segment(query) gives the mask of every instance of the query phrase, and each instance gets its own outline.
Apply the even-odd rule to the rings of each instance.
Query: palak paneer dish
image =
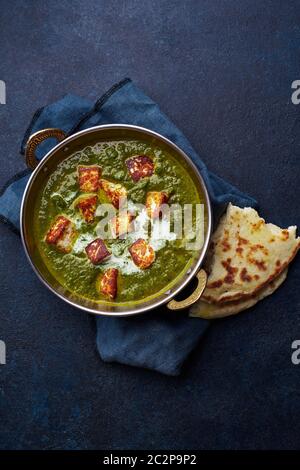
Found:
[[[199,253],[186,248],[185,240],[170,230],[170,222],[161,215],[161,207],[165,204],[171,205],[198,204],[202,202],[198,189],[185,166],[170,151],[145,141],[127,140],[97,143],[73,154],[59,164],[37,196],[35,211],[34,229],[36,244],[47,267],[61,285],[77,295],[89,300],[113,304],[139,303],[169,290],[190,267]],[[106,216],[108,220],[107,227],[109,236],[104,238],[98,229]],[[115,212],[110,219],[103,207],[112,207]],[[154,236],[158,225],[163,236]],[[123,200],[127,200],[126,211],[123,206]]]

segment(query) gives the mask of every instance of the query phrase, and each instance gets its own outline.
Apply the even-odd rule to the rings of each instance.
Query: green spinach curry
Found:
[[[64,287],[80,296],[90,300],[113,304],[139,303],[169,289],[188,269],[197,255],[196,251],[187,249],[182,239],[177,238],[172,229],[164,238],[156,239],[148,231],[140,232],[145,221],[160,225],[163,234],[165,221],[161,216],[160,209],[164,203],[173,204],[197,204],[201,202],[199,192],[188,172],[173,155],[157,146],[141,141],[130,141],[102,142],[92,147],[88,147],[72,155],[60,163],[38,195],[35,210],[34,230],[38,248],[50,272]],[[110,203],[117,214],[108,222],[111,226],[111,237],[104,239],[99,234],[99,224],[105,216],[101,208],[103,203]],[[122,197],[127,197],[128,204],[125,213],[121,204]],[[139,204],[145,205],[145,211],[134,213]]]

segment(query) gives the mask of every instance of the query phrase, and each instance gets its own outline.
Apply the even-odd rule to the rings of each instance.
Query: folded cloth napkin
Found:
[[[142,126],[154,130],[168,138],[185,151],[198,167],[206,183],[211,198],[215,220],[229,202],[242,206],[256,206],[256,201],[208,171],[205,165],[185,137],[167,117],[163,114],[155,103],[127,78],[114,86],[93,105],[85,99],[72,95],[67,95],[59,101],[40,109],[35,113],[23,140],[20,153],[24,154],[26,143],[31,134],[41,129],[55,127],[62,129],[69,135],[80,130],[97,125],[116,123],[124,123]],[[136,317],[125,318],[97,317],[97,345],[100,356],[105,362],[117,362],[152,369],[168,375],[178,375],[185,360],[204,334],[209,324],[206,320],[188,318],[186,312],[174,313],[163,307],[153,312]],[[11,227],[14,231],[19,232],[19,217],[21,198],[30,175],[30,170],[25,170],[6,183],[0,194],[0,219]],[[43,143],[37,150],[37,157],[42,158],[54,145],[50,140]]]

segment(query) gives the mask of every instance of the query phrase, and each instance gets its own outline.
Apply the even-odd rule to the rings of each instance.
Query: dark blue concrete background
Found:
[[[297,1],[222,0],[76,1],[0,1],[0,78],[7,83],[7,106],[0,106],[1,183],[25,166],[18,152],[24,131],[35,109],[70,92],[95,99],[114,83],[125,76],[129,76],[152,97],[185,133],[211,169],[258,199],[262,214],[268,219],[281,225],[300,224],[299,209],[300,108],[291,103],[291,82],[300,78],[300,7]],[[276,294],[242,315],[216,322],[188,362],[183,374],[177,378],[169,378],[153,372],[102,362],[96,352],[94,323],[92,318],[64,304],[45,289],[36,278],[26,260],[18,237],[1,224],[0,272],[0,338],[7,343],[7,365],[0,367],[0,449],[150,448],[193,449],[218,448],[299,448],[300,394],[300,368],[291,364],[291,341],[300,338],[299,279],[299,259],[292,267],[287,281]]]

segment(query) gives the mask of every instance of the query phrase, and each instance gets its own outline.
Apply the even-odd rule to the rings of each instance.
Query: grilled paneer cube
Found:
[[[67,228],[62,238],[58,240],[56,246],[58,250],[64,253],[70,253],[72,250],[73,246],[78,234],[73,223],[71,223]]]
[[[153,263],[155,260],[155,253],[153,249],[145,240],[141,238],[137,240],[130,246],[129,251],[134,262],[138,267],[142,269],[146,269],[150,267]]]
[[[97,202],[98,198],[97,195],[90,195],[88,196],[79,198],[78,202],[76,202],[75,206],[80,212],[82,216],[87,223],[92,223],[94,220],[95,213],[97,206]]]
[[[116,298],[117,292],[117,287],[118,269],[114,268],[110,268],[105,271],[103,275],[100,274],[97,280],[97,287],[99,291],[110,299],[112,300]]]
[[[115,208],[119,208],[121,204],[121,199],[127,197],[127,192],[125,187],[118,183],[114,183],[104,179],[100,179],[100,187],[105,193],[107,197]]]
[[[148,216],[151,218],[158,218],[160,215],[160,209],[162,205],[167,203],[168,201],[168,194],[165,192],[156,191],[152,191],[147,193],[146,201],[146,205]]]
[[[121,211],[119,214],[111,219],[110,224],[113,236],[114,237],[116,238],[133,231],[133,225],[132,223],[135,217],[135,216],[125,211]]]
[[[59,215],[55,220],[51,226],[45,238],[46,243],[54,245],[58,250],[64,253],[68,253],[72,250],[73,244],[77,236],[77,232],[76,231],[73,223],[69,219],[62,215]]]
[[[138,155],[140,156],[135,156],[126,160],[126,165],[129,173],[131,177],[134,182],[137,182],[142,178],[152,175],[154,171],[154,164],[152,159],[146,155]]]
[[[111,254],[108,250],[104,242],[101,238],[97,238],[86,246],[85,250],[88,257],[91,262],[95,265],[99,264]]]
[[[99,187],[99,183],[101,176],[102,172],[100,167],[96,165],[92,166],[79,166],[78,169],[78,177],[80,190],[83,192],[87,192],[88,193],[97,191]]]

